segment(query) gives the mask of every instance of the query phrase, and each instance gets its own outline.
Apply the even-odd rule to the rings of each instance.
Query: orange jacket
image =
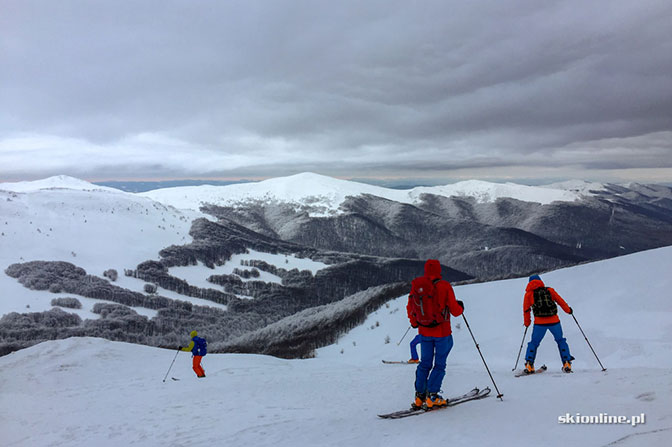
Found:
[[[523,305],[524,319],[524,324],[526,327],[530,325],[531,319],[532,307],[534,303],[534,291],[538,288],[545,287],[543,281],[534,279],[527,284]],[[570,314],[570,307],[554,289],[549,287],[548,290],[550,293],[552,298],[566,313]],[[534,324],[551,324],[558,323],[560,320],[557,314],[556,315],[547,317],[535,317]]]
[[[437,298],[442,309],[447,307],[451,315],[456,317],[461,315],[463,311],[462,307],[458,304],[452,287],[448,281],[441,280],[441,266],[438,260],[429,259],[425,264],[425,276],[431,280],[440,279],[436,284]],[[446,321],[435,327],[431,327],[418,326],[419,334],[424,336],[435,337],[446,337],[452,334],[452,330],[449,316]],[[407,306],[407,314],[412,326],[417,326],[417,323],[411,313],[410,302]]]

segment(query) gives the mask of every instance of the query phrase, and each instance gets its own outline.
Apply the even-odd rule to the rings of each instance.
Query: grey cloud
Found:
[[[476,167],[543,164],[582,166],[586,168],[668,166],[670,158],[670,144],[649,145],[657,137],[672,128],[672,33],[669,24],[672,6],[667,0],[591,2],[488,1],[484,2],[430,1],[415,4],[399,1],[307,1],[213,2],[155,1],[144,2],[20,1],[0,0],[0,58],[4,69],[0,70],[0,143],[23,135],[75,139],[77,148],[89,144],[88,159],[102,154],[101,162],[86,162],[71,169],[142,176],[231,175],[232,169],[249,175],[307,168],[314,171],[363,169],[389,172],[406,168],[443,170]],[[44,145],[42,170],[60,166],[67,150],[57,151]],[[145,143],[136,137],[146,134],[162,136],[180,144]],[[137,164],[123,162],[133,152],[130,141],[141,157]],[[25,168],[13,154],[14,173]],[[80,149],[72,149],[73,159],[82,161]],[[0,144],[0,162],[10,159]],[[197,153],[205,162],[198,164],[188,152]],[[604,140],[621,139],[605,149]],[[185,154],[163,161],[177,151]],[[59,160],[48,158],[59,151]]]

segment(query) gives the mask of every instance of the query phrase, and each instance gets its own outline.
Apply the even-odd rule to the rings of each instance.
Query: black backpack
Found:
[[[535,317],[548,317],[552,316],[557,315],[557,305],[553,299],[549,290],[545,287],[541,287],[534,290],[533,294],[534,298],[534,302],[532,308]]]

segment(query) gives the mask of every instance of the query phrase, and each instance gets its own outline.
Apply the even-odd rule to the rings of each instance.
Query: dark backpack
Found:
[[[192,350],[193,355],[200,356],[205,356],[207,353],[207,341],[203,338],[199,337],[195,337],[193,338],[194,344],[194,346]]]
[[[434,327],[447,321],[447,309],[440,306],[436,291],[436,283],[423,276],[416,278],[412,281],[412,287],[409,296],[409,314],[413,315],[419,326]]]
[[[557,315],[557,305],[553,299],[549,290],[545,287],[541,287],[534,290],[533,294],[534,298],[534,302],[532,308],[535,317],[548,317],[552,316]]]

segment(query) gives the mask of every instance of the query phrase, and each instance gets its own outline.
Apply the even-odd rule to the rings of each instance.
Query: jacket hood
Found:
[[[426,261],[424,268],[425,273],[425,277],[426,277],[432,280],[437,279],[441,279],[441,266],[439,261],[434,259],[430,259]]]
[[[544,282],[540,279],[536,279],[529,281],[527,285],[526,290],[528,292],[532,291],[538,288],[545,287]]]

